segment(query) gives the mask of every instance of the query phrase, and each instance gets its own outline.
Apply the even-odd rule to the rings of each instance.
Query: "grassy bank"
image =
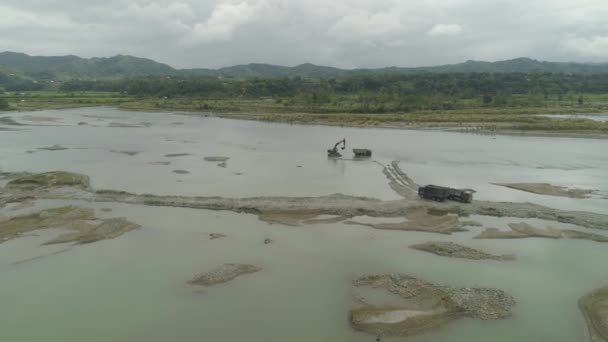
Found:
[[[361,113],[362,107],[361,98],[354,96],[334,96],[324,103],[312,104],[295,97],[247,99],[238,98],[224,99],[214,99],[195,97],[165,98],[138,98],[113,92],[40,92],[14,93],[4,97],[9,103],[12,110],[24,111],[29,110],[54,109],[94,106],[118,106],[123,109],[143,111],[182,111],[229,118],[296,124],[366,127],[417,128],[433,128],[437,127],[454,129],[495,131],[502,130],[572,132],[587,133],[608,133],[608,124],[584,119],[566,119],[542,117],[534,114],[551,114],[604,113],[608,112],[608,95],[584,95],[585,101],[582,105],[574,100],[548,97],[531,102],[529,97],[513,97],[510,106],[490,106],[473,99],[462,99],[450,104],[449,109],[419,110],[405,112]]]
[[[202,113],[220,117],[294,124],[322,125],[366,127],[417,128],[433,128],[437,127],[470,130],[487,130],[491,131],[504,130],[577,132],[582,133],[608,133],[608,124],[585,119],[547,118],[535,114],[587,114],[608,112],[608,98],[604,96],[590,96],[587,102],[581,105],[565,101],[560,102],[549,99],[538,106],[487,107],[473,101],[463,100],[458,109],[444,110],[423,110],[401,113],[356,113],[345,111],[348,105],[337,100],[324,106],[312,106],[298,103],[288,99],[208,99],[186,98],[164,99],[142,99],[121,104],[121,108],[132,110],[157,111],[178,111]],[[343,99],[347,104],[350,99]]]
[[[72,108],[98,106],[117,106],[124,102],[131,100],[131,97],[117,93],[109,92],[68,92],[46,91],[34,91],[30,92],[12,92],[2,97],[9,103],[10,110],[25,111]]]

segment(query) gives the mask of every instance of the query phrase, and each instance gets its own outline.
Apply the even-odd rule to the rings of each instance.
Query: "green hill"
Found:
[[[148,59],[122,55],[106,58],[82,58],[75,56],[31,56],[22,53],[2,52],[0,56],[0,72],[7,74],[6,70],[20,78],[42,81],[46,80],[93,79],[112,79],[126,77],[149,76],[179,76],[184,77],[197,76],[220,77],[244,79],[249,78],[297,77],[308,78],[332,78],[344,76],[390,74],[451,73],[551,73],[574,74],[608,74],[608,63],[596,64],[546,62],[523,58],[494,62],[472,61],[456,64],[438,66],[409,68],[393,67],[374,69],[343,69],[314,65],[309,63],[291,67],[255,63],[215,69],[175,69],[165,64]]]
[[[39,80],[53,79],[62,80],[84,78],[82,79],[105,78],[114,78],[138,76],[159,75],[171,75],[176,74],[176,70],[167,65],[148,59],[120,55],[108,58],[92,58],[88,59],[75,56],[30,56],[22,53],[6,52],[0,53],[0,66],[14,70],[32,78]]]

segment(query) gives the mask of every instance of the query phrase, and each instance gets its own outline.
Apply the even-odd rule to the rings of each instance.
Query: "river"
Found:
[[[585,323],[577,307],[578,298],[595,288],[608,284],[608,272],[603,265],[608,255],[606,245],[590,241],[535,239],[499,240],[472,240],[481,228],[448,236],[413,232],[383,231],[343,224],[319,224],[297,227],[261,222],[254,215],[201,210],[53,200],[36,202],[36,207],[14,211],[6,207],[0,213],[11,215],[68,204],[95,208],[98,217],[124,216],[143,227],[118,238],[81,246],[39,246],[56,232],[47,231],[0,244],[0,330],[7,341],[204,341],[375,341],[375,337],[353,331],[349,326],[350,282],[354,275],[366,273],[404,273],[447,285],[496,287],[513,295],[517,302],[511,318],[497,321],[459,320],[435,332],[407,338],[387,338],[383,341],[583,341],[588,338]],[[530,202],[562,209],[608,213],[608,201],[598,194],[589,200],[542,196],[497,186],[491,183],[536,182],[598,190],[600,195],[608,193],[608,139],[477,135],[436,131],[297,126],[164,113],[126,112],[111,108],[81,109],[4,114],[27,126],[4,126],[12,130],[0,131],[0,172],[66,170],[90,175],[93,188],[122,190],[137,193],[239,197],[278,195],[287,196],[316,196],[339,193],[387,199],[399,198],[388,186],[380,165],[371,161],[352,161],[350,148],[363,147],[373,149],[373,160],[383,164],[399,159],[401,168],[420,185],[429,183],[477,189],[476,198],[494,201]],[[409,245],[429,241],[454,241],[500,254],[516,254],[515,262],[475,261],[445,258],[409,249]],[[227,262],[261,265],[264,270],[216,287],[198,289],[186,283],[195,275]],[[558,224],[536,220],[472,217],[488,226],[503,228],[510,222],[528,222],[541,227]],[[343,137],[348,142],[344,160],[327,160],[326,150]],[[230,156],[225,168],[202,158],[206,156]],[[209,240],[208,233],[226,233],[225,239]],[[54,151],[38,150],[55,144],[68,149]],[[266,237],[275,242],[265,246]]]

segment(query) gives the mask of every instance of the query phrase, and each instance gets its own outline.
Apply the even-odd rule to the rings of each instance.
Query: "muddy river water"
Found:
[[[358,274],[404,273],[451,286],[482,286],[503,289],[516,299],[511,318],[494,321],[463,319],[432,332],[409,337],[381,338],[385,341],[588,341],[586,325],[576,300],[593,289],[608,285],[608,245],[587,240],[517,239],[486,240],[472,239],[483,227],[451,235],[377,230],[362,226],[322,223],[296,227],[262,222],[254,215],[229,212],[66,200],[38,200],[33,208],[2,208],[0,214],[10,216],[68,204],[94,208],[98,217],[126,217],[142,227],[114,239],[78,246],[61,245],[41,246],[55,231],[44,231],[0,244],[0,330],[3,341],[143,341],[150,342],[173,341],[375,341],[376,337],[352,330],[348,321],[351,279]],[[418,184],[440,184],[477,190],[476,200],[530,202],[555,208],[608,214],[608,139],[474,135],[453,132],[296,126],[161,113],[125,112],[109,107],[28,113],[6,114],[24,126],[6,126],[0,132],[0,172],[65,170],[89,175],[93,188],[155,194],[236,197],[269,196],[318,196],[338,193],[390,200],[400,198],[387,184],[381,165],[398,159],[401,168]],[[515,254],[518,259],[510,262],[451,259],[413,250],[407,246],[428,241],[452,241],[499,254]],[[219,286],[199,288],[186,284],[193,276],[224,263],[258,264],[263,270]],[[539,195],[492,184],[494,183],[542,183],[596,190],[590,198],[580,199]],[[570,226],[541,220],[472,216],[486,227],[505,229],[510,222],[525,222],[538,226]],[[348,143],[342,160],[327,160],[326,150],[343,137]],[[352,161],[350,148],[367,147],[375,153],[370,161]],[[229,156],[225,165],[203,159],[210,156]],[[209,233],[226,234],[225,238],[210,240]],[[360,216],[357,221],[387,220]],[[56,145],[66,149],[44,150]]]

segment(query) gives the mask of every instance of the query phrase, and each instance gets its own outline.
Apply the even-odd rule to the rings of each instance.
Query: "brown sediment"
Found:
[[[460,221],[458,216],[453,214],[440,216],[428,214],[428,208],[417,208],[410,211],[406,214],[407,221],[396,223],[365,223],[354,221],[346,221],[345,224],[359,225],[371,227],[376,229],[391,230],[417,231],[444,234],[450,234],[454,232],[459,232],[468,231],[464,227],[464,223]]]
[[[219,233],[209,233],[209,239],[212,240],[223,238],[227,237],[227,235]]]
[[[57,117],[40,116],[26,115],[27,116],[23,116],[23,120],[24,119],[28,121],[41,122],[54,122],[61,121],[61,118]]]
[[[346,220],[351,218],[351,216],[334,216],[336,217],[324,218],[317,218],[307,219],[301,222],[304,224],[332,224],[342,222]]]
[[[527,238],[531,237],[546,238],[558,239],[562,238],[562,231],[551,227],[544,229],[534,227],[526,223],[509,223],[510,231],[502,231],[495,228],[489,228],[484,231],[475,237],[477,239],[500,238]]]
[[[349,313],[349,318],[351,325],[354,329],[378,336],[408,336],[435,329],[455,320],[466,317],[487,320],[503,319],[511,316],[511,308],[515,303],[513,297],[501,290],[486,288],[459,288],[437,285],[411,276],[398,274],[364,276],[357,278],[353,281],[353,306]],[[394,296],[388,303],[374,295],[380,290],[387,294],[379,297],[384,298],[388,295]]]
[[[294,210],[280,210],[276,211],[272,210],[263,211],[258,214],[258,218],[262,221],[273,224],[282,224],[286,225],[297,226],[305,222],[309,222],[322,214],[320,211],[316,210],[292,209]]]
[[[475,260],[488,260],[507,261],[514,260],[516,256],[510,255],[495,255],[479,250],[451,242],[428,242],[409,246],[410,248],[435,254],[441,256],[456,258],[461,258]]]
[[[462,222],[464,226],[473,227],[483,227],[483,224],[479,222],[475,221],[462,221]]]
[[[91,223],[95,218],[93,209],[76,207],[76,206],[61,207],[43,210],[32,214],[19,216],[14,217],[0,221],[0,243],[17,238],[26,233],[42,229],[57,228],[66,229],[70,231],[44,244],[68,243],[72,242],[80,244],[85,243],[89,243],[101,240],[114,238],[139,227],[139,226],[126,220],[125,218],[114,218],[101,220],[99,224]]]
[[[53,146],[45,147],[38,148],[38,150],[55,151],[67,150],[69,148],[64,147],[60,145],[51,145]]]
[[[0,172],[0,179],[13,179],[18,178],[29,175],[31,174],[27,172]]]
[[[75,221],[83,222],[94,219],[94,213],[92,209],[88,209],[71,206],[43,210],[32,214],[13,217],[0,223],[0,242],[2,242],[16,238],[25,233],[40,229],[55,228],[59,228],[64,227]]]
[[[89,178],[84,175],[61,171],[53,171],[44,173],[27,175],[14,179],[7,183],[6,189],[27,190],[38,190],[46,188],[59,187],[78,187],[84,189],[89,188]]]
[[[521,223],[508,223],[509,227],[514,231],[520,233],[529,237],[533,237],[548,238],[558,239],[562,237],[561,230],[550,227],[546,229],[540,229],[523,222]]]
[[[77,236],[74,236],[70,242],[74,242],[80,244],[92,243],[95,242],[108,239],[113,239],[133,230],[140,228],[140,225],[131,222],[124,218],[111,218],[102,220],[101,224],[97,225],[91,230],[85,231]]]
[[[262,268],[254,265],[242,264],[226,263],[208,272],[196,276],[191,280],[188,283],[192,285],[211,286],[228,282],[242,275],[259,272]]]
[[[525,238],[530,237],[526,235],[512,230],[504,231],[497,228],[487,228],[482,232],[473,238],[478,239],[508,239],[521,238]]]
[[[142,126],[131,124],[116,122],[110,122],[108,125],[108,127],[115,128],[141,128]]]
[[[12,211],[16,211],[26,209],[31,208],[35,206],[34,202],[30,200],[26,200],[24,201],[19,203],[11,208]]]
[[[565,229],[567,230],[562,230],[564,238],[575,239],[580,239],[591,240],[597,242],[608,242],[608,237],[603,235],[593,233],[585,232],[575,230]]]
[[[592,342],[608,342],[608,287],[604,287],[595,290],[579,299],[578,304],[579,308],[582,312],[588,328],[590,340]]]
[[[135,151],[126,151],[110,150],[110,152],[120,154],[124,154],[130,156],[134,156],[140,153],[141,152]]]
[[[29,258],[13,262],[11,265],[17,265],[30,262],[41,259],[51,256],[61,254],[69,251],[73,248],[72,247],[68,248],[57,251],[43,255],[39,255],[34,257]]]
[[[230,159],[229,157],[221,156],[206,156],[208,157],[204,157],[205,162],[206,161],[213,162],[225,162],[229,160]]]
[[[513,189],[537,194],[554,196],[574,198],[588,198],[595,190],[581,189],[573,189],[561,186],[556,186],[551,184],[545,183],[493,183],[493,184]]]
[[[177,157],[188,156],[191,154],[187,153],[174,153],[172,154],[166,154],[165,157],[171,158],[173,157]]]
[[[504,231],[494,228],[488,228],[473,238],[478,239],[501,239],[524,238],[532,238],[530,237],[559,239],[564,238],[573,239],[584,239],[599,242],[608,242],[608,237],[603,235],[575,230],[569,229],[561,229],[550,227],[543,229],[537,228],[525,223],[510,223],[509,226],[512,230]]]

